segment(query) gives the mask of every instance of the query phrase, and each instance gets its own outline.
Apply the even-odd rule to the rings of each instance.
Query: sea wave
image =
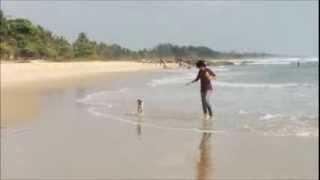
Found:
[[[306,117],[298,117],[294,116],[292,117],[279,114],[265,114],[258,119],[264,121],[252,121],[249,123],[244,123],[242,129],[244,129],[250,132],[252,132],[260,134],[264,136],[285,136],[308,137],[318,137],[318,131],[317,121],[314,121],[314,119],[306,119]]]
[[[291,58],[274,58],[256,59],[252,59],[248,60],[253,62],[249,64],[267,64],[282,65],[295,63],[299,62],[302,63],[315,62],[319,62],[319,59],[316,57],[301,58],[299,57],[293,57]]]
[[[246,118],[244,119],[252,119],[243,123],[242,127],[234,129],[224,128],[217,130],[210,130],[214,132],[235,133],[240,131],[241,132],[245,131],[251,133],[256,133],[265,136],[284,136],[309,137],[318,137],[318,129],[316,124],[317,122],[318,116],[314,115],[300,117],[275,113],[271,113],[259,114],[245,110],[239,110],[239,114],[242,116],[255,117],[256,121],[251,118]],[[203,131],[189,123],[191,121],[184,121],[177,116],[165,117],[166,121],[156,121],[157,117],[149,116],[148,115],[143,118],[146,122],[138,122],[136,117],[132,112],[129,117],[127,114],[122,114],[116,110],[119,106],[114,108],[112,103],[119,101],[109,101],[117,92],[118,99],[120,94],[128,90],[121,91],[117,91],[110,91],[96,92],[88,95],[78,101],[87,105],[88,105],[87,109],[92,115],[123,122],[133,125],[142,124],[149,127],[169,130],[186,131],[201,132]]]
[[[176,121],[180,123],[180,125],[172,123],[156,123],[156,121],[146,120],[149,118],[143,117],[144,121],[138,121],[136,116],[129,116],[119,115],[113,114],[110,110],[109,112],[105,109],[98,108],[94,107],[91,107],[87,110],[93,115],[110,120],[114,120],[132,125],[141,125],[145,127],[175,131],[188,131],[200,133],[206,132],[227,134],[243,132],[252,133],[259,135],[266,136],[276,136],[289,137],[291,136],[308,138],[318,137],[318,128],[314,124],[310,124],[310,121],[302,121],[298,120],[294,121],[286,119],[286,121],[277,119],[278,120],[274,120],[270,115],[269,121],[257,121],[261,124],[243,124],[243,126],[239,128],[229,128],[211,129],[213,128],[205,129],[185,126],[182,121],[178,119],[171,118],[170,117],[171,121]]]
[[[306,83],[301,84],[297,83],[284,83],[280,84],[270,83],[239,83],[229,82],[217,81],[213,84],[216,86],[225,87],[242,88],[278,88],[295,87],[311,87],[314,85]]]
[[[133,118],[125,117],[121,116],[112,114],[113,113],[102,112],[97,109],[92,107],[88,109],[89,113],[99,117],[106,118],[113,120],[114,120],[132,125],[142,125],[143,127],[147,127],[151,128],[168,130],[175,131],[188,131],[200,133],[206,132],[211,133],[226,133],[226,131],[225,130],[211,129],[204,129],[193,127],[178,127],[167,125],[155,124],[157,123],[139,121],[135,120],[137,118]]]
[[[319,58],[317,57],[310,57],[306,58],[302,58],[302,62],[319,62]]]
[[[225,66],[220,66],[218,67],[214,67],[213,71],[217,72],[221,72],[230,71],[230,68],[226,68]]]
[[[101,106],[105,106],[109,108],[111,108],[114,106],[110,103],[108,102],[112,101],[114,97],[115,98],[119,97],[119,95],[123,94],[128,92],[128,88],[121,88],[123,89],[108,91],[102,91],[96,92],[89,94],[82,98],[77,100],[78,104],[79,103],[90,105]]]
[[[238,83],[222,81],[216,81],[212,83],[214,86],[221,87],[241,88],[277,88],[296,87],[310,87],[314,86],[312,84],[304,83],[301,84],[297,83],[281,83],[283,84],[277,83],[279,84],[273,83]],[[171,78],[155,79],[148,83],[146,84],[151,87],[155,87],[163,85],[176,84],[183,84],[191,80],[189,79],[191,78],[183,77],[173,77]]]
[[[248,112],[244,110],[239,110],[238,114],[244,115],[242,114],[248,114]]]
[[[279,117],[281,117],[281,114],[266,114],[264,115],[258,119],[262,120],[267,120]]]
[[[265,136],[279,136],[286,137],[290,136],[301,137],[318,137],[318,134],[319,132],[317,128],[309,127],[298,127],[300,128],[294,127],[292,127],[288,126],[290,127],[285,127],[277,129],[266,131],[262,131],[261,134]]]
[[[148,83],[147,84],[148,86],[153,87],[164,85],[173,84],[182,84],[188,82],[188,80],[191,78],[181,77],[171,77],[171,78],[155,79]]]

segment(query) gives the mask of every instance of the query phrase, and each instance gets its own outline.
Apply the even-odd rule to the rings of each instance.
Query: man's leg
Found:
[[[201,99],[203,112],[206,116],[207,113],[207,109],[206,100],[206,92],[201,92]]]
[[[205,101],[206,107],[209,113],[209,116],[212,117],[212,109],[210,99],[211,101],[212,90],[210,90],[206,92],[205,95]]]

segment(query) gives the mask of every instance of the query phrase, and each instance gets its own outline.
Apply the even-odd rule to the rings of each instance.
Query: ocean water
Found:
[[[214,112],[213,125],[207,130],[218,133],[247,132],[268,136],[318,137],[319,81],[318,77],[319,71],[317,58],[299,59],[301,66],[297,67],[297,58],[274,59],[254,60],[253,64],[215,67],[209,67],[217,74],[217,79],[213,81],[214,91],[212,101]],[[199,87],[199,82],[188,86],[184,84],[196,78],[197,69],[169,69],[136,78],[129,78],[118,85],[116,89],[99,89],[89,93],[77,101],[86,107],[89,112],[106,120],[115,120],[133,124],[140,124],[144,126],[174,130],[202,132],[201,123],[202,114]],[[144,116],[136,116],[136,102],[138,98],[144,100]]]

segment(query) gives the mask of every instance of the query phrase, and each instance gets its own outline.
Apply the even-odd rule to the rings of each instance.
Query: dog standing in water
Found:
[[[143,100],[139,99],[137,99],[137,113],[138,115],[142,115],[143,113]]]
[[[143,121],[143,100],[139,99],[137,99],[137,123],[136,122],[137,128],[137,135],[140,137],[142,133],[142,125],[141,125]]]

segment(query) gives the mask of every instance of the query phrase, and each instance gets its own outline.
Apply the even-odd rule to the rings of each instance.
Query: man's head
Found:
[[[197,60],[196,66],[198,69],[202,69],[206,68],[206,64],[204,60],[199,60],[198,62]]]

